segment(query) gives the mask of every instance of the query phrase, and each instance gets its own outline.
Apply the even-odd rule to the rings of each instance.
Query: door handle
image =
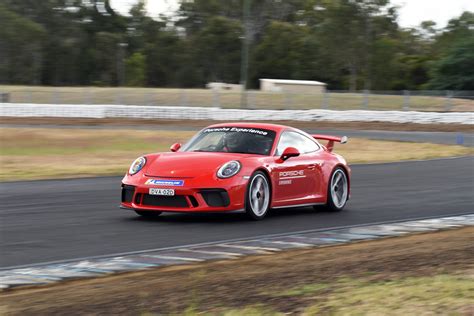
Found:
[[[319,168],[321,168],[323,166],[324,162],[316,162],[318,163],[310,164],[308,165],[307,168],[313,170],[318,167]]]

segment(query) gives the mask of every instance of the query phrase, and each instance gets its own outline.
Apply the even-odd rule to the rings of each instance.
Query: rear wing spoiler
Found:
[[[327,135],[317,134],[313,134],[312,137],[318,140],[327,140],[328,142],[326,145],[326,149],[330,152],[332,152],[334,147],[334,142],[338,142],[342,144],[343,144],[347,143],[348,139],[348,137],[346,136],[342,136],[342,137]]]

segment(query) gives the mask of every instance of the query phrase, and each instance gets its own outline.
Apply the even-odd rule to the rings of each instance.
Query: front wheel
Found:
[[[245,209],[246,213],[251,219],[256,220],[260,220],[264,218],[267,213],[269,209],[271,196],[270,193],[270,186],[267,178],[265,174],[260,171],[256,171],[252,176],[249,181],[246,196],[246,205]]]
[[[349,185],[347,176],[345,172],[342,168],[338,167],[333,172],[330,179],[328,187],[327,198],[327,209],[331,211],[341,211],[344,207],[348,199],[349,191]]]

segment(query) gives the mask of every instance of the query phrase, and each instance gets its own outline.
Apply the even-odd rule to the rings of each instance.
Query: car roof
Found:
[[[256,128],[272,130],[276,132],[280,132],[284,130],[289,129],[298,130],[296,129],[288,126],[276,124],[262,123],[256,123],[248,122],[244,123],[238,122],[229,122],[227,123],[221,123],[208,126],[208,128],[212,128],[230,126],[234,127],[251,128]]]

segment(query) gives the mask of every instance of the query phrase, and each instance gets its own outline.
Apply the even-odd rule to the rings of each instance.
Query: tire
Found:
[[[332,173],[328,184],[327,199],[326,210],[333,212],[337,212],[342,210],[345,206],[347,202],[349,195],[349,182],[345,171],[342,167],[337,167]]]
[[[163,212],[151,211],[141,211],[135,210],[136,214],[137,214],[144,218],[156,218]]]
[[[257,171],[250,178],[246,193],[245,204],[245,211],[248,217],[253,220],[262,220],[266,215],[270,207],[271,201],[271,191],[269,182],[267,177],[262,171]]]

